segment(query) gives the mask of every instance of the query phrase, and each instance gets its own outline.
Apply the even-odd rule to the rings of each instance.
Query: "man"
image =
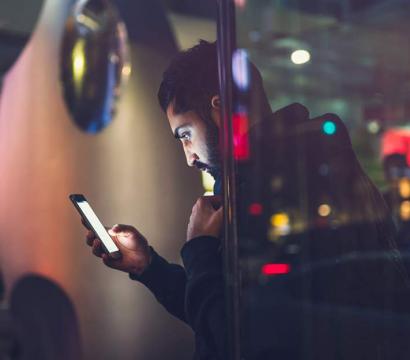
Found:
[[[218,146],[218,130],[221,123],[216,44],[201,41],[198,45],[177,55],[163,75],[163,79],[158,94],[159,104],[166,114],[173,134],[182,144],[188,165],[211,174],[215,179],[214,197],[200,197],[193,207],[187,231],[186,244],[181,251],[184,267],[169,263],[155,252],[144,237],[134,227],[127,225],[116,225],[108,230],[122,253],[121,259],[111,259],[102,250],[101,243],[90,230],[87,235],[87,242],[96,256],[101,257],[106,266],[129,273],[130,278],[146,285],[153,293],[159,302],[172,314],[192,327],[196,337],[196,356],[200,359],[220,359],[225,347],[225,339],[224,328],[219,326],[223,316],[223,287],[219,237],[223,219],[223,210],[220,203],[221,179],[220,153]],[[217,302],[220,306],[206,306]]]
[[[366,332],[347,316],[340,309],[352,305],[353,314],[362,309],[391,309],[390,304],[385,306],[385,299],[391,300],[380,285],[380,279],[387,279],[394,289],[405,289],[395,261],[388,260],[368,265],[359,260],[352,265],[332,266],[352,255],[380,252],[389,256],[395,248],[389,232],[388,215],[379,193],[362,171],[349,144],[345,145],[343,173],[348,174],[339,189],[340,176],[331,172],[333,186],[328,195],[343,197],[344,203],[353,204],[349,209],[362,214],[362,223],[333,229],[311,229],[301,236],[304,255],[299,258],[309,260],[308,266],[330,260],[331,266],[324,272],[301,272],[293,271],[284,291],[261,286],[258,295],[250,289],[248,299],[253,299],[253,333],[246,333],[250,345],[258,344],[249,350],[250,358],[271,359],[279,357],[290,359],[303,359],[306,352],[316,359],[341,357],[352,359],[377,358],[377,335],[364,343],[360,342]],[[138,230],[128,225],[117,225],[109,230],[123,255],[119,260],[110,259],[102,251],[100,241],[89,231],[86,241],[107,266],[129,273],[130,278],[146,285],[169,312],[190,325],[195,333],[197,359],[226,359],[226,336],[223,276],[221,263],[219,235],[222,223],[222,210],[219,197],[200,197],[193,208],[187,231],[187,242],[181,251],[184,267],[169,263],[155,252]],[[220,124],[216,46],[205,42],[179,54],[165,71],[158,95],[160,104],[166,114],[174,136],[181,141],[188,165],[210,173],[216,179],[215,194],[220,195],[220,155],[218,149],[218,131]],[[251,119],[267,119],[270,124],[278,125],[285,109],[272,115],[258,71],[251,65],[252,88],[250,94],[258,114],[250,114]],[[274,151],[269,132],[265,131],[266,139],[262,153],[269,155]],[[317,316],[323,310],[322,303],[339,309],[325,316]],[[298,117],[292,116],[282,123],[284,128],[293,128]],[[316,341],[305,341],[306,329],[315,329]],[[307,315],[316,317],[310,328],[305,321]],[[352,339],[350,344],[339,346],[339,341]],[[305,157],[314,163],[314,156],[306,152]],[[306,292],[306,284],[314,284],[311,292]],[[347,334],[353,328],[358,329],[354,336]],[[315,241],[304,241],[307,233]],[[371,220],[380,212],[380,221]],[[309,171],[306,176],[315,176],[315,171]],[[275,325],[278,335],[272,338]],[[318,150],[313,142],[309,149]],[[289,327],[289,335],[281,330]],[[380,329],[384,329],[386,324],[380,323]],[[320,179],[310,184],[320,184]]]

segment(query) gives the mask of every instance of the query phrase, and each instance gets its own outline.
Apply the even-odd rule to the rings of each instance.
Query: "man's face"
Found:
[[[194,111],[190,111],[180,114],[175,114],[173,110],[173,103],[167,108],[167,116],[174,136],[181,141],[185,154],[188,166],[195,166],[200,170],[208,172],[215,177],[218,174],[220,166],[220,159],[218,145],[218,136],[219,112],[212,108],[209,121],[204,121]]]

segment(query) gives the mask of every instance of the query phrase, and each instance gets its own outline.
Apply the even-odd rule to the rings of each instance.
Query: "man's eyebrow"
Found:
[[[189,126],[188,124],[184,124],[182,125],[177,127],[174,131],[174,136],[176,139],[180,139],[181,138],[180,131]]]

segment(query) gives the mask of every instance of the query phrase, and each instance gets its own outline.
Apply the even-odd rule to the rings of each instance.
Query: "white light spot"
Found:
[[[295,50],[291,55],[291,61],[295,64],[303,64],[309,62],[311,57],[309,52],[306,50]]]
[[[367,126],[368,131],[373,134],[377,134],[380,130],[380,124],[376,121],[370,121]]]

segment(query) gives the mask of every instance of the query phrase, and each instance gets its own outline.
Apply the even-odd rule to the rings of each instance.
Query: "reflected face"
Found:
[[[201,119],[199,115],[192,111],[179,114],[175,114],[173,108],[173,103],[167,108],[167,117],[175,138],[180,140],[183,147],[188,166],[196,167],[200,170],[208,172],[215,177],[220,166],[220,161],[218,145],[218,135],[219,113],[215,108],[211,110],[210,118],[207,122]]]

